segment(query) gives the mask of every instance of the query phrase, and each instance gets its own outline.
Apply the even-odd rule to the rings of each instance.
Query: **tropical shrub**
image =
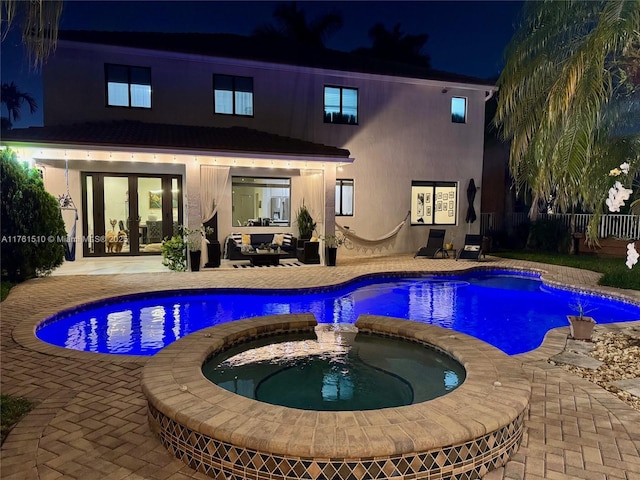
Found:
[[[1,151],[1,249],[2,275],[12,281],[22,281],[36,276],[49,274],[52,270],[61,265],[64,259],[64,241],[66,237],[65,226],[57,199],[46,191],[38,169],[31,168],[17,160],[15,153],[8,148]]]
[[[181,235],[175,235],[170,238],[166,238],[162,243],[162,247],[163,265],[174,271],[186,271],[187,267],[186,256],[186,249],[187,245],[183,236]]]
[[[569,249],[571,237],[569,228],[559,219],[542,219],[530,224],[529,229],[529,235],[527,243],[527,248],[541,251],[567,253]]]
[[[316,227],[316,223],[313,219],[309,211],[303,201],[296,214],[296,222],[299,230],[300,238],[306,239],[311,238]]]

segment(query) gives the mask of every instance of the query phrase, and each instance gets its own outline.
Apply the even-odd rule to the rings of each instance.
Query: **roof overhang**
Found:
[[[64,143],[12,141],[2,141],[2,145],[13,149],[21,160],[33,163],[48,162],[55,160],[67,161],[148,163],[169,164],[182,164],[195,163],[234,167],[267,168],[323,169],[332,165],[346,165],[354,162],[354,158],[350,157],[317,155],[301,155],[227,151],[155,148],[121,147]]]
[[[18,155],[25,160],[37,162],[57,160],[76,161],[137,162],[187,165],[195,162],[225,166],[295,168],[303,169],[308,168],[318,169],[333,164],[348,164],[354,161],[348,150],[336,147],[241,127],[228,128],[144,123],[127,121],[115,121],[41,127],[33,127],[5,132],[1,143],[17,151]]]

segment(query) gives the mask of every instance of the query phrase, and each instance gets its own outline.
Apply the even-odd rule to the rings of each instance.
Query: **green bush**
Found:
[[[2,281],[1,283],[0,281],[0,290],[1,292],[0,297],[0,301],[4,301],[7,297],[11,288],[15,285],[14,284],[10,282],[6,281]]]
[[[540,251],[564,253],[568,252],[571,239],[570,230],[561,220],[555,219],[544,219],[531,223],[529,227],[529,234],[527,242],[527,248]]]
[[[48,274],[64,261],[64,243],[59,241],[67,235],[57,199],[46,191],[39,172],[18,161],[14,152],[5,148],[1,153],[1,233],[2,237],[1,252],[2,274],[12,281],[22,281],[35,276]]]
[[[186,244],[183,236],[175,235],[169,239],[165,239],[162,244],[163,265],[167,266],[170,270],[177,271],[186,271],[187,267],[186,256]]]
[[[300,238],[306,239],[311,238],[316,227],[316,223],[313,219],[303,201],[296,214],[296,222],[299,230]]]

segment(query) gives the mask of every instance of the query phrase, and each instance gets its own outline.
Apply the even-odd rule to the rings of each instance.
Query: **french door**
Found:
[[[182,179],[180,175],[159,175],[96,173],[82,172],[83,230],[89,241],[83,242],[83,256],[107,256],[160,254],[162,240],[173,235],[183,220],[182,189]]]

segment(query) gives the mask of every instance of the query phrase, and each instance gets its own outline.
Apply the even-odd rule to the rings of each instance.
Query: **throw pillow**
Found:
[[[251,235],[249,234],[242,234],[242,245],[251,245]]]
[[[311,237],[310,241],[313,242],[318,242],[318,238],[316,237]]]
[[[283,236],[283,246],[290,247],[292,246],[293,240],[293,235],[290,233],[285,233]]]
[[[279,245],[277,246],[282,246],[284,241],[284,234],[274,234],[273,241],[272,239],[272,244]]]
[[[235,232],[230,234],[231,237],[234,241],[237,247],[242,245],[242,233],[238,232]]]

